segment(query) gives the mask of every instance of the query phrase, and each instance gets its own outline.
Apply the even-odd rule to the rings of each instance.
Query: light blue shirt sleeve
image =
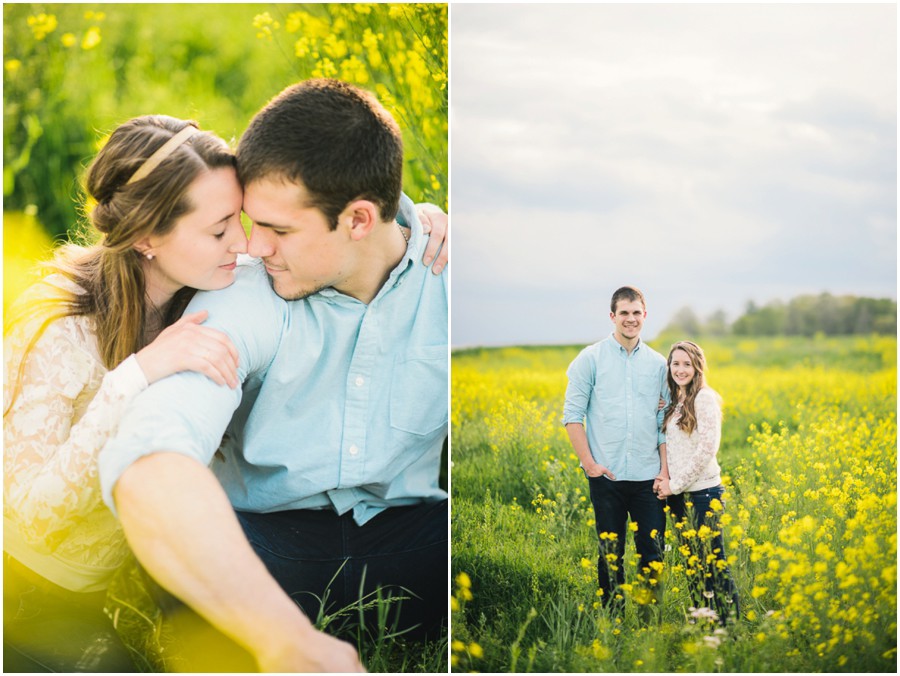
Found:
[[[567,370],[568,383],[565,396],[562,424],[576,423],[583,424],[594,383],[594,375],[593,362],[588,356],[586,347],[573,361]]]
[[[234,411],[241,401],[242,389],[218,385],[204,375],[193,372],[181,372],[158,381],[134,399],[121,420],[116,434],[106,445],[99,455],[99,472],[104,501],[115,512],[112,490],[122,473],[139,458],[157,452],[175,452],[194,458],[206,466],[214,455]],[[264,372],[275,353],[288,316],[284,302],[272,292],[263,267],[257,263],[239,266],[234,285],[219,291],[198,293],[187,308],[187,313],[207,309],[210,315],[204,325],[223,331],[231,339],[239,354],[239,379],[243,384],[252,374]]]

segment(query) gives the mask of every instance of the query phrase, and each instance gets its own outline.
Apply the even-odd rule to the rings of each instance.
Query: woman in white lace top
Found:
[[[688,558],[687,567],[695,569],[696,574],[688,576],[696,607],[705,605],[715,610],[723,625],[729,617],[740,617],[738,595],[727,565],[719,518],[725,509],[724,488],[721,483],[720,469],[716,458],[721,438],[721,411],[719,395],[705,384],[706,361],[702,349],[690,340],[673,344],[668,357],[668,380],[671,400],[662,423],[667,437],[663,468],[653,487],[660,499],[665,499],[676,522],[686,522],[679,531],[693,556]],[[705,580],[704,589],[700,588],[699,579]],[[693,537],[684,537],[688,531],[693,531]],[[711,552],[712,560],[706,559]]]
[[[131,663],[102,611],[104,590],[111,575],[128,553],[122,532],[101,499],[95,459],[132,398],[157,379],[185,369],[204,373],[221,385],[237,386],[237,354],[226,335],[202,326],[203,312],[179,318],[195,289],[222,289],[233,281],[237,253],[245,252],[247,243],[240,219],[242,196],[232,153],[223,140],[189,122],[163,116],[144,116],[117,127],[88,170],[86,179],[91,225],[99,234],[96,245],[62,247],[49,267],[53,272],[19,298],[4,332],[4,662],[59,671],[131,671]]]

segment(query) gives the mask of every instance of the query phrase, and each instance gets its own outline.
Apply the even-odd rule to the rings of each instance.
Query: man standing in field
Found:
[[[634,598],[642,605],[658,599],[657,575],[661,569],[665,523],[663,504],[653,492],[653,482],[664,466],[665,439],[660,430],[663,413],[659,408],[660,399],[668,399],[666,381],[666,359],[640,340],[640,333],[647,313],[643,294],[634,287],[624,286],[612,295],[610,317],[615,328],[609,337],[584,349],[569,366],[563,423],[588,479],[599,539],[598,580],[604,605],[620,617],[624,610],[624,598],[617,588],[625,582],[625,541],[627,521],[630,516],[639,563],[640,576],[651,588],[638,588]]]
[[[207,325],[225,332],[238,350],[242,390],[221,387],[199,374],[181,373],[157,382],[135,399],[99,460],[106,504],[117,509],[130,546],[153,578],[210,623],[213,645],[230,646],[218,637],[224,635],[248,651],[264,671],[361,671],[354,648],[313,628],[319,602],[351,607],[362,594],[401,589],[400,626],[435,631],[445,621],[447,604],[448,518],[446,494],[439,486],[440,457],[448,420],[448,280],[418,263],[427,241],[410,200],[401,194],[402,146],[398,125],[372,96],[345,83],[315,79],[286,89],[257,114],[239,143],[236,162],[244,190],[243,209],[254,222],[247,250],[260,260],[239,269],[231,288],[196,295],[188,311],[208,310]]]

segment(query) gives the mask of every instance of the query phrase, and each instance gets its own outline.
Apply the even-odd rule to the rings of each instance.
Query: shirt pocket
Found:
[[[657,374],[645,374],[638,377],[637,382],[637,387],[638,391],[642,396],[649,397],[654,397],[657,405],[661,393],[660,384],[660,376]]]
[[[448,423],[448,379],[449,365],[446,345],[410,349],[400,356],[395,363],[390,399],[390,420],[392,428],[419,435],[426,435]]]

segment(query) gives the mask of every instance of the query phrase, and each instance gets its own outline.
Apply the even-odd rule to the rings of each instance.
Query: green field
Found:
[[[741,597],[743,619],[724,633],[708,621],[691,617],[686,562],[669,521],[663,603],[653,610],[660,623],[647,626],[638,620],[638,595],[629,593],[624,624],[611,621],[596,598],[596,537],[586,482],[560,422],[566,384],[565,369],[582,346],[467,350],[454,353],[452,383],[452,530],[454,579],[451,658],[454,670],[496,672],[627,672],[896,671],[896,458],[896,339],[879,337],[797,339],[724,339],[705,343],[710,383],[724,398],[723,442],[718,455],[727,489],[725,517],[720,521],[730,565]],[[629,542],[624,564],[630,582],[635,573],[633,544]],[[666,355],[669,342],[652,346]]]

